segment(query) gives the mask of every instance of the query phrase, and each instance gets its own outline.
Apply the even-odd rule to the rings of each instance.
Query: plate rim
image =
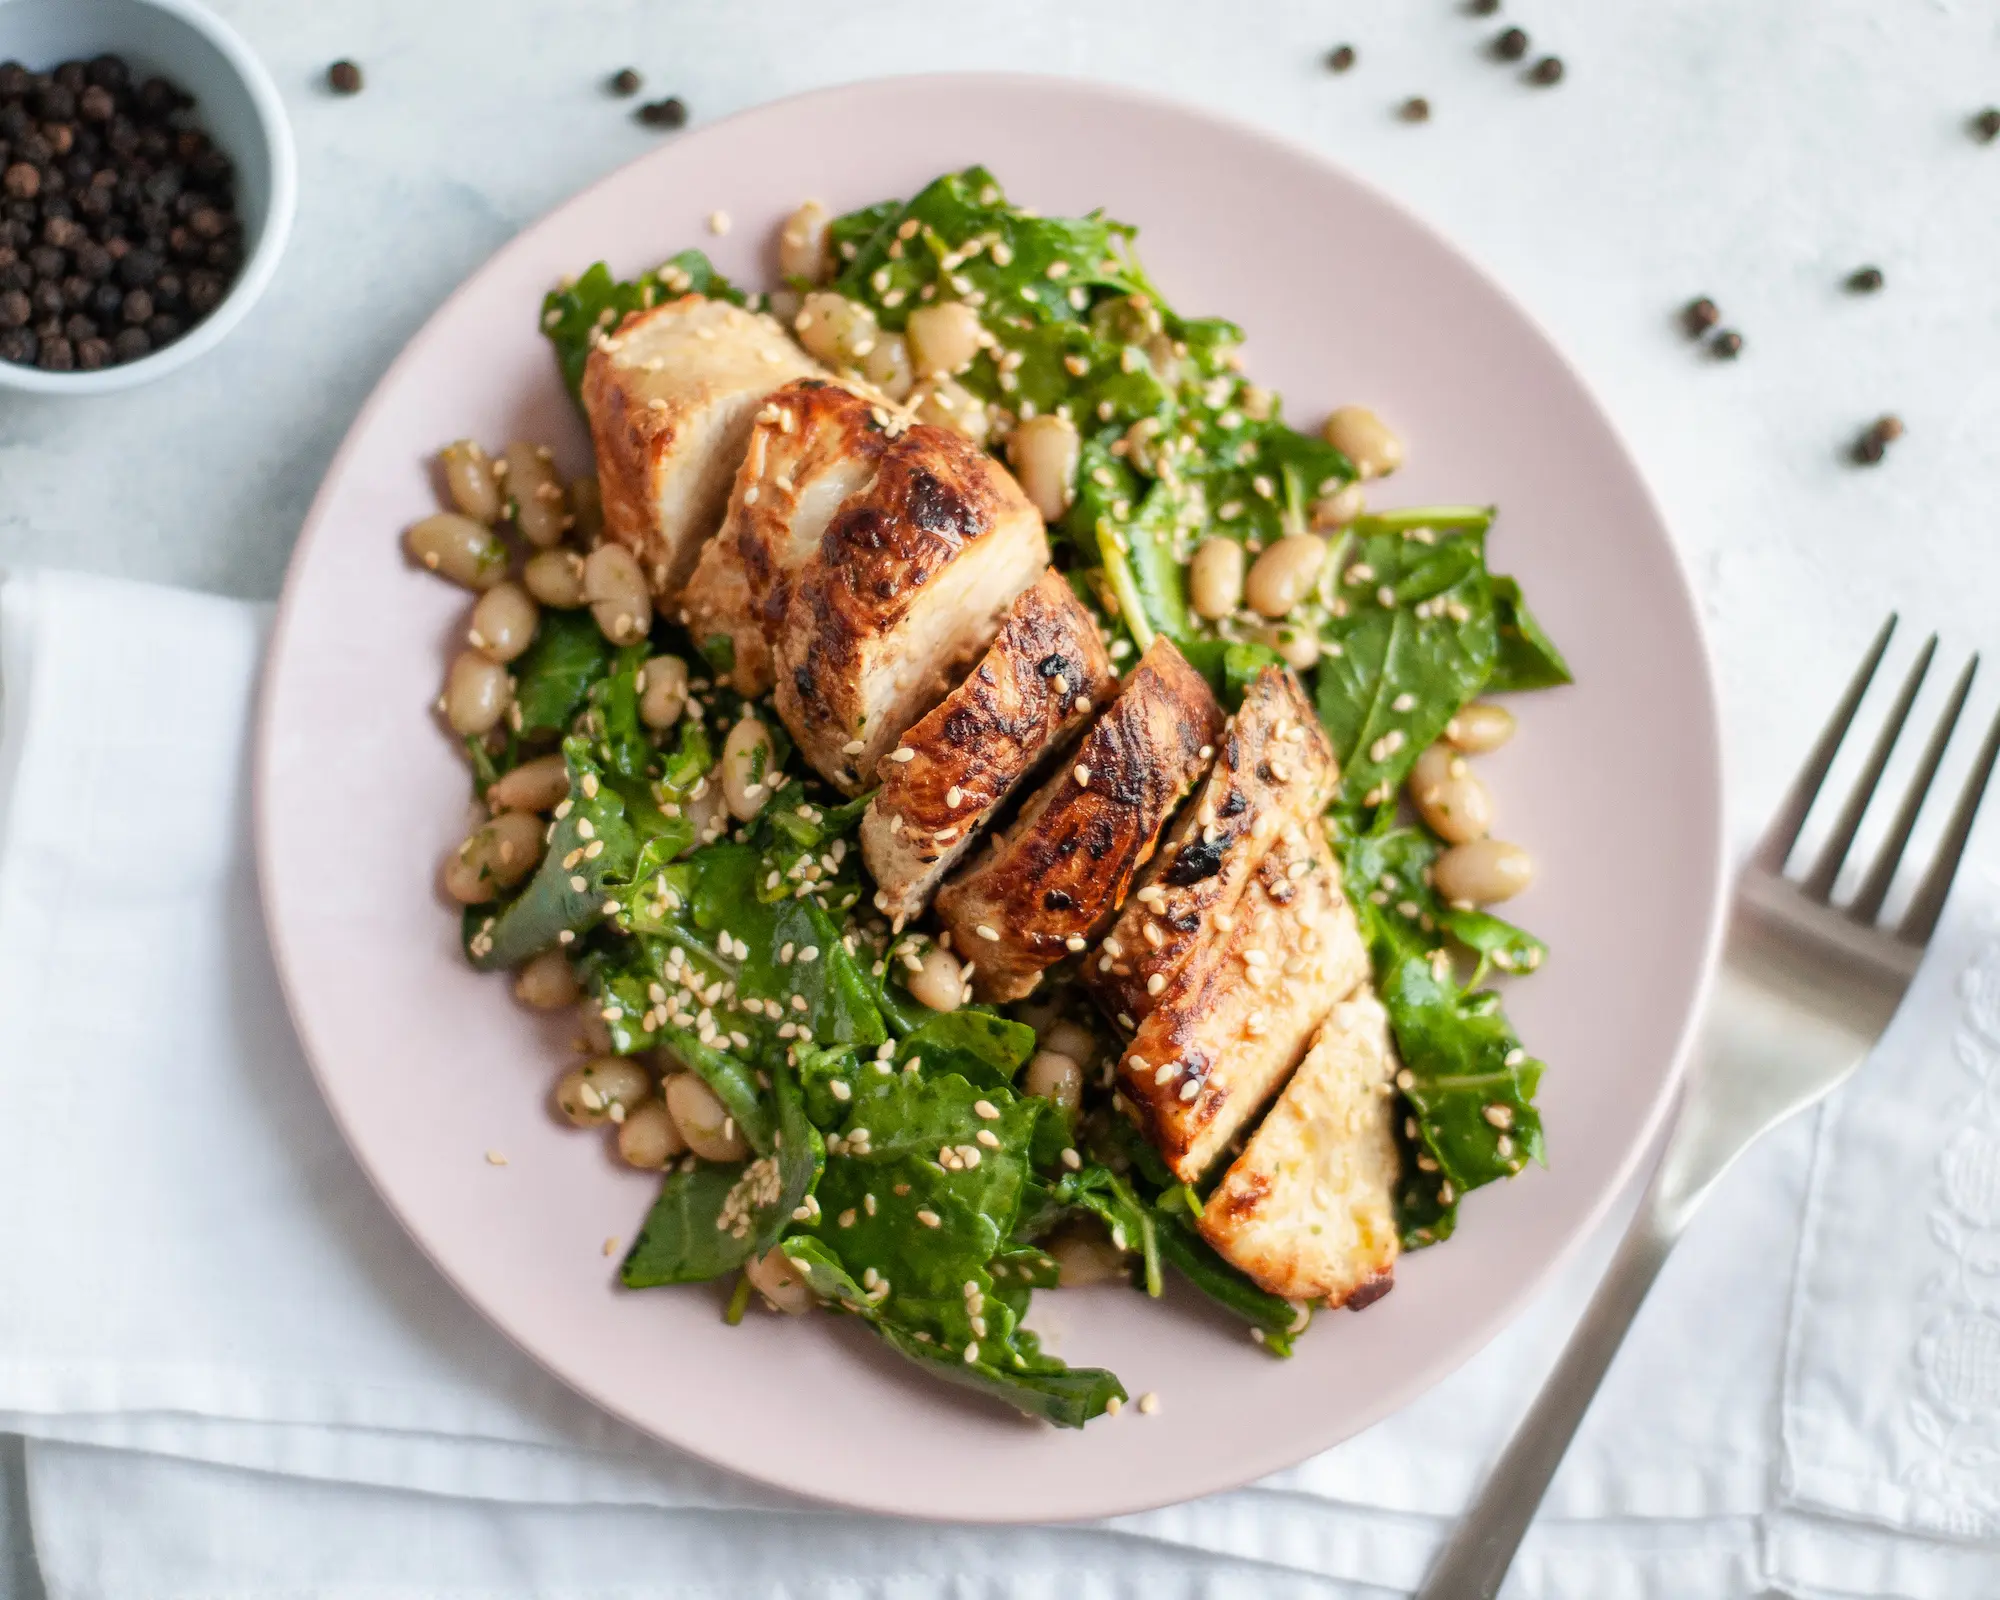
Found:
[[[1604,429],[1662,539],[1678,598],[1690,625],[1710,780],[1699,790],[1714,847],[1703,869],[1707,914],[1691,992],[1656,1093],[1607,1183],[1567,1230],[1567,1236],[1497,1299],[1482,1338],[1465,1341],[1429,1368],[1384,1384],[1351,1413],[1353,1425],[1329,1449],[1365,1431],[1439,1385],[1507,1330],[1589,1238],[1663,1148],[1662,1134],[1681,1100],[1699,1028],[1714,989],[1729,906],[1730,861],[1725,746],[1713,651],[1687,559],[1625,430],[1560,342],[1502,280],[1404,201],[1308,142],[1231,113],[1146,88],[1080,75],[1010,71],[912,71],[826,85],[747,106],[620,164],[545,209],[515,231],[451,288],[385,367],[349,424],[313,495],[288,562],[258,676],[252,735],[250,803],[258,899],[285,1008],[317,1087],[354,1162],[408,1239],[458,1295],[541,1371],[634,1431],[724,1472],[827,1506],[906,1520],[999,1526],[1087,1522],[1186,1502],[1175,1494],[1107,1486],[1105,1502],[1026,1518],[976,1509],[947,1511],[887,1505],[775,1464],[754,1469],[662,1433],[620,1404],[608,1386],[592,1387],[554,1366],[503,1322],[435,1250],[364,1155],[305,1022],[293,975],[294,958],[277,912],[271,874],[277,685],[304,568],[329,518],[336,487],[396,382],[420,360],[448,314],[503,253],[558,214],[641,168],[738,123],[802,105],[875,95],[890,86],[957,85],[1003,92],[1059,93],[1207,124],[1319,169],[1356,188],[1478,279],[1535,337]],[[1270,1453],[1248,1476],[1219,1482],[1191,1497],[1226,1492],[1303,1460],[1288,1448]]]

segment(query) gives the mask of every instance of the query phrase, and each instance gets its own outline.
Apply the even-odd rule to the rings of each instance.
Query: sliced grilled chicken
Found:
[[[696,294],[628,315],[589,355],[581,387],[598,467],[606,533],[634,551],[656,596],[672,602],[694,566],[699,550],[720,523],[755,413],[772,390],[796,378],[824,373],[771,318]]]
[[[1068,745],[1097,708],[1109,700],[1118,682],[1093,620],[1053,567],[1018,597],[981,662],[942,702],[905,733],[900,746],[879,763],[879,789],[862,821],[860,836],[865,862],[878,885],[875,905],[900,924],[921,911],[936,884],[969,848],[996,810],[1049,759]]]
[[[1257,866],[1234,911],[1213,913],[1206,919],[1206,937],[1184,955],[1133,1038],[1119,1066],[1119,1090],[1130,1112],[1178,1178],[1195,1183],[1293,1072],[1318,1024],[1367,974],[1365,949],[1330,851],[1316,817],[1304,825],[1287,822]]]
[[[1338,785],[1338,767],[1311,705],[1292,671],[1276,666],[1258,675],[1222,734],[1215,763],[1097,953],[1086,963],[1085,980],[1104,1010],[1129,1032],[1150,1012],[1169,975],[1203,936],[1209,918],[1234,909],[1259,861],[1283,825],[1317,826]]]
[[[1300,1066],[1244,1150],[1205,1203],[1198,1229],[1217,1250],[1271,1294],[1359,1308],[1388,1291],[1400,1246],[1393,1201],[1401,1165],[1393,1131],[1395,1058],[1390,1044],[1386,1012],[1370,990],[1335,1005]]]
[[[1081,952],[1110,924],[1140,867],[1151,857],[1170,813],[1200,777],[1221,728],[1223,714],[1200,676],[1165,637],[1156,639],[1062,768],[1039,789],[992,848],[940,890],[935,903],[961,957],[975,964],[975,989],[980,999],[1001,1004],[1032,992],[1043,970],[1068,955]]]
[[[806,377],[779,388],[758,408],[719,533],[704,546],[681,598],[684,623],[699,645],[720,635],[733,646],[732,686],[746,697],[768,692],[774,684],[771,641],[785,616],[792,574],[816,551],[829,524],[843,502],[872,483],[886,439],[884,409],[878,399],[826,380]]]
[[[990,644],[1009,605],[1049,564],[1042,518],[1002,466],[958,433],[894,418],[872,484],[843,503],[814,552],[794,574],[785,616],[774,638],[777,709],[807,759],[834,785],[850,795],[865,789],[880,760]]]

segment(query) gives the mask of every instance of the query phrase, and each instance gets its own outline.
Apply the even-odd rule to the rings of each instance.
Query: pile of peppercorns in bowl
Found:
[[[193,99],[162,77],[139,77],[115,54],[35,72],[14,61],[0,62],[0,360],[52,372],[91,371],[144,358],[177,340],[221,304],[244,262],[244,227],[235,210],[233,162],[192,119]]]

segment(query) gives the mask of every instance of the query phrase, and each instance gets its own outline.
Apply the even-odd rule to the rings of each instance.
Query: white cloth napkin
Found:
[[[289,1028],[264,946],[245,826],[245,753],[265,608],[45,572],[0,585],[0,1429],[26,1433],[34,1533],[52,1596],[599,1594],[675,1575],[676,1592],[818,1596],[1371,1594],[1410,1587],[1559,1348],[1611,1242],[1608,1232],[1493,1346],[1406,1411],[1334,1451],[1247,1489],[1085,1530],[951,1530],[822,1512],[708,1468],[602,1417],[528,1362],[437,1279],[367,1188],[324,1111]],[[1958,919],[1891,1040],[1822,1131],[1801,1120],[1745,1159],[1670,1265],[1554,1487],[1507,1593],[1596,1600],[1807,1594],[2000,1595],[1994,1225],[2000,1221],[2000,943],[1972,916]]]

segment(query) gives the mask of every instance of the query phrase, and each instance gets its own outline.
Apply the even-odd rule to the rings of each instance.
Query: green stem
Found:
[[[1490,526],[1497,508],[1466,505],[1440,505],[1401,508],[1394,510],[1367,514],[1357,518],[1352,526],[1361,535],[1399,532],[1418,527],[1428,527],[1443,532],[1482,531]]]
[[[724,1322],[731,1326],[739,1325],[747,1310],[753,1288],[747,1272],[739,1275],[724,1313]]]
[[[1101,518],[1095,531],[1100,554],[1114,594],[1118,601],[1121,618],[1141,654],[1150,647],[1155,635],[1148,619],[1129,561],[1117,542],[1116,532],[1107,520]]]

